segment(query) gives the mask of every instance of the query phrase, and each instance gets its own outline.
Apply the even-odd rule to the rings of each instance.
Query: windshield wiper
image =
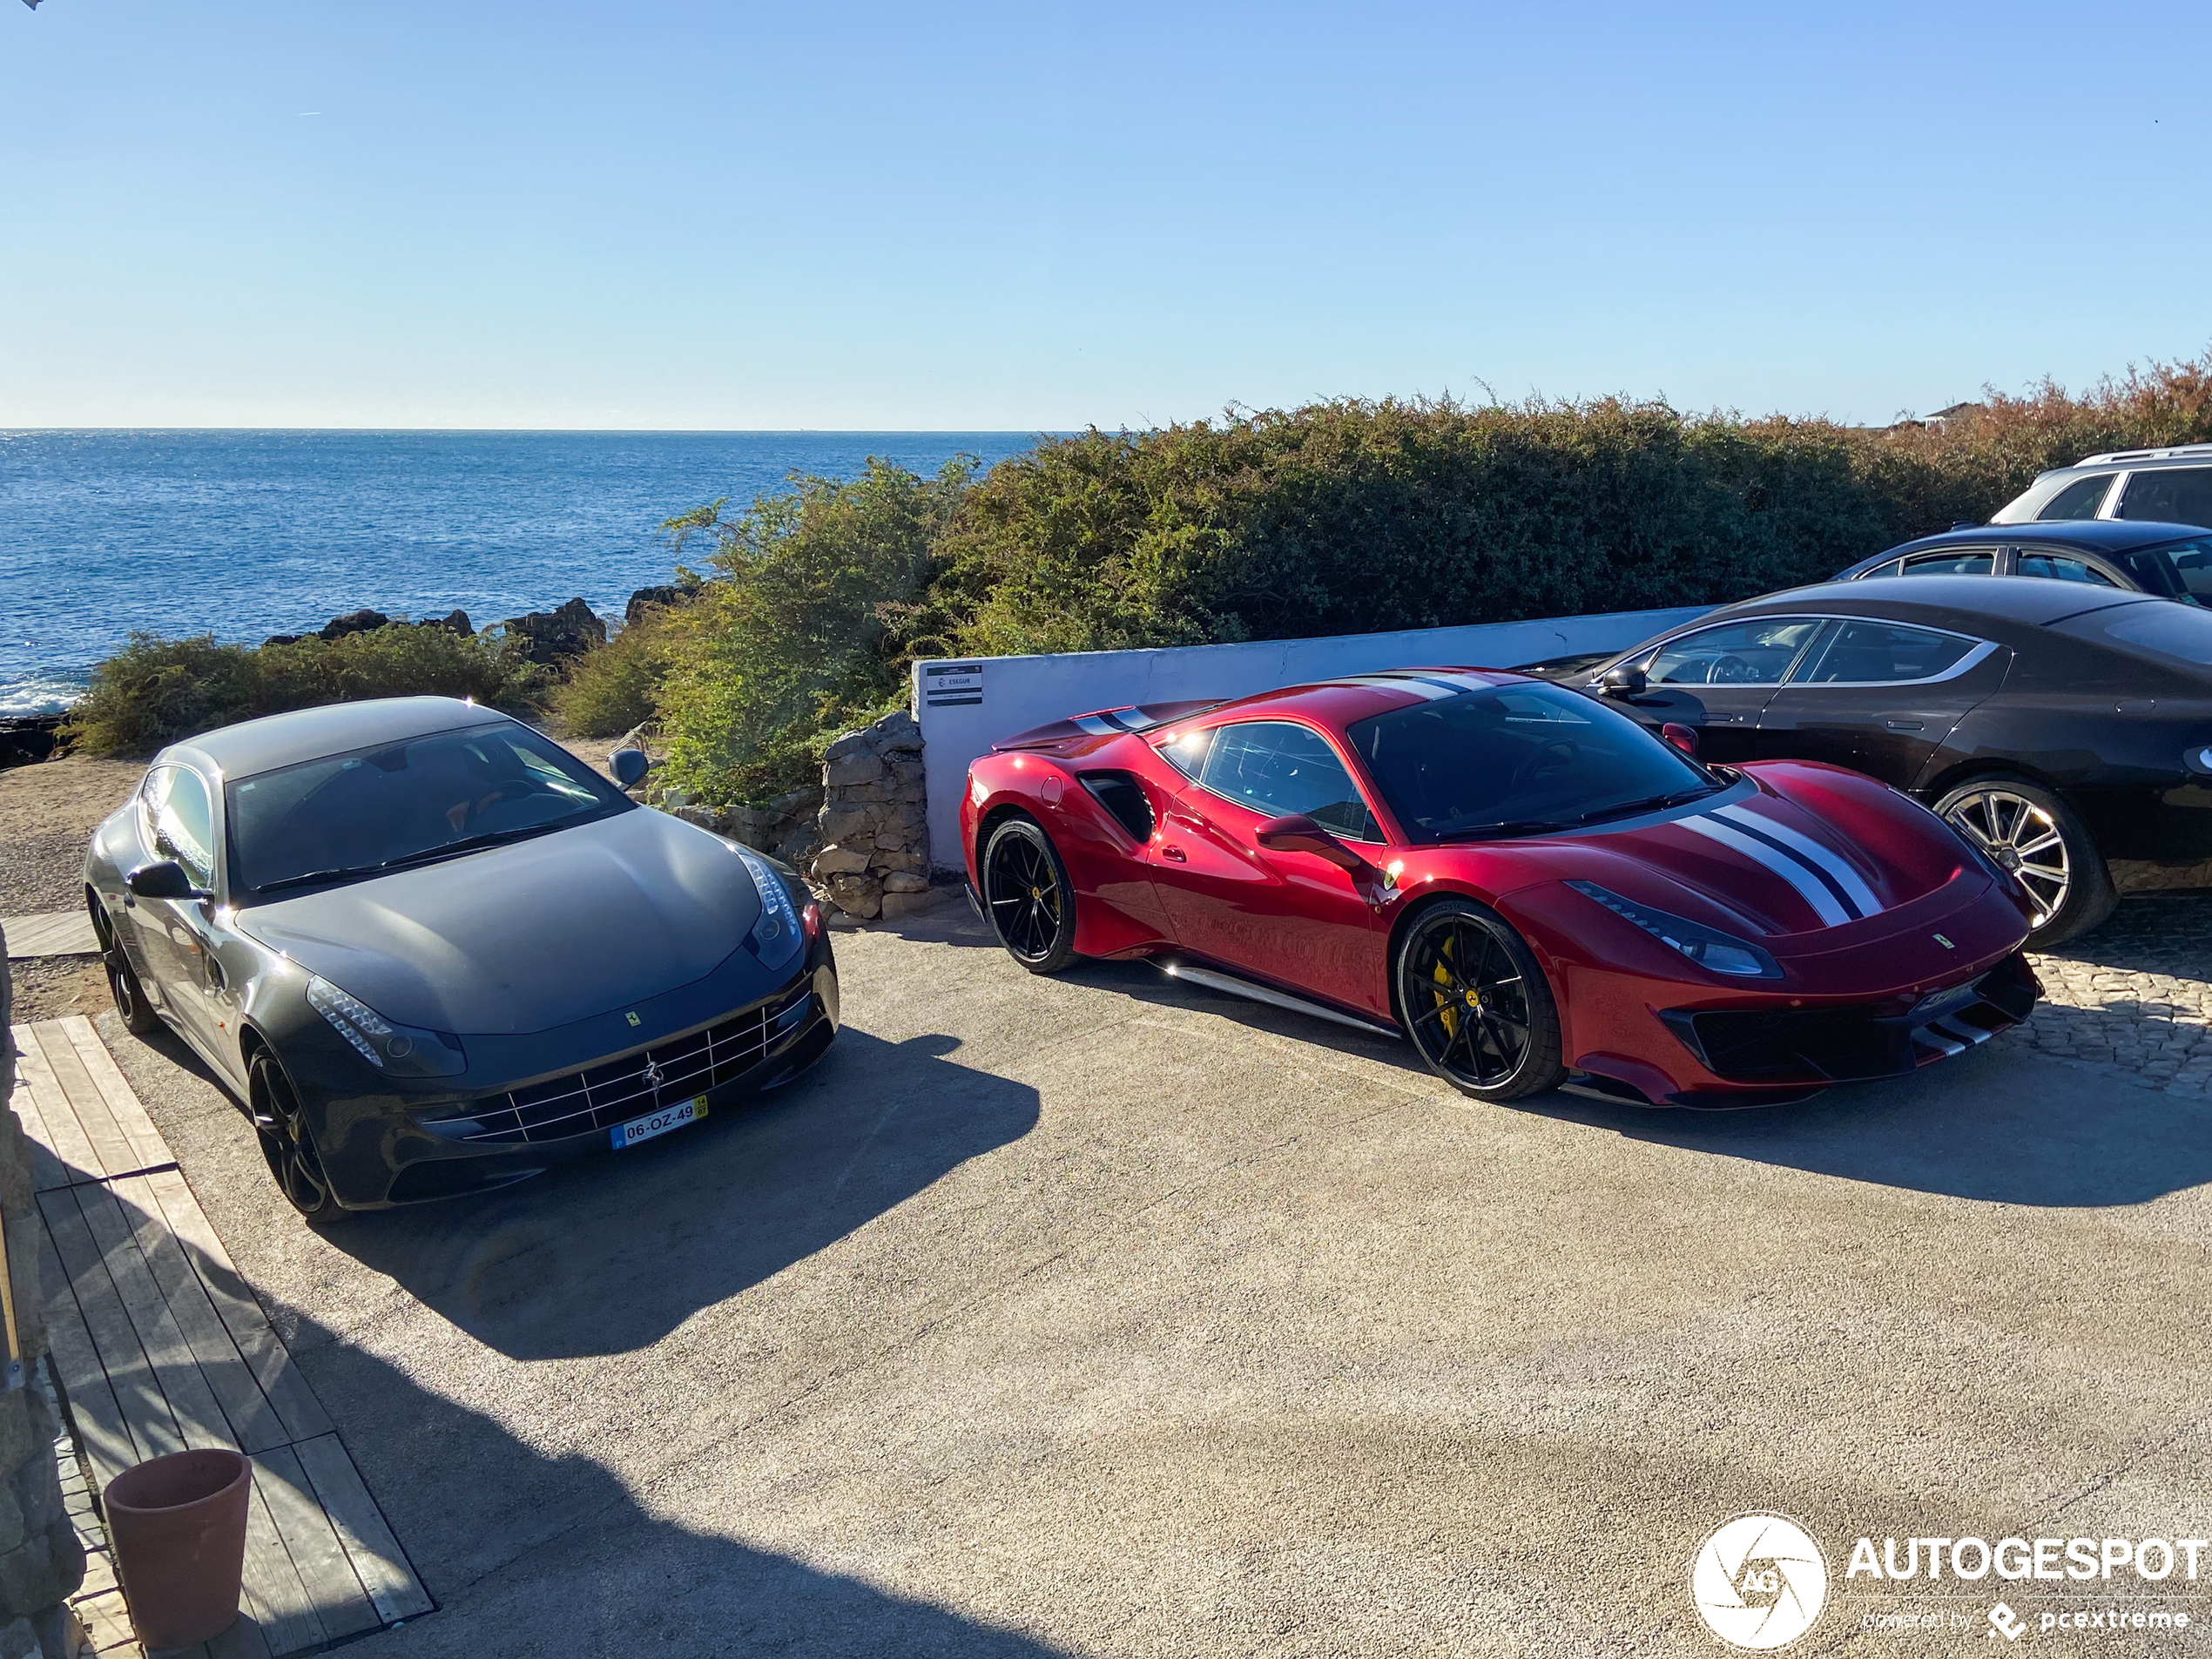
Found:
[[[390,860],[375,867],[381,871],[398,869],[502,843],[525,839],[565,826],[563,822],[557,821],[503,831],[481,833]]]
[[[556,822],[476,835],[370,865],[335,867],[298,874],[260,884],[254,891],[264,894],[307,885],[373,876],[504,842],[524,839],[563,826]]]
[[[1477,825],[1440,833],[1439,840],[1506,837],[1559,832],[1574,826],[1573,823],[1552,819],[1521,819]]]
[[[1721,786],[1702,786],[1696,788],[1615,805],[1582,814],[1575,820],[1580,825],[1683,805],[1717,792]]]
[[[380,872],[384,867],[381,865],[337,867],[306,873],[261,883],[254,891],[264,894],[305,885],[373,875]]]

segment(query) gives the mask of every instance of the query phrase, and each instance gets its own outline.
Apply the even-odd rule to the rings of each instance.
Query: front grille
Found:
[[[2015,954],[1967,987],[1925,998],[1909,1008],[1862,1007],[1824,1009],[1665,1010],[1661,1017],[1710,1072],[1730,1080],[1779,1083],[1810,1081],[1849,1082],[1898,1075],[1980,1042],[2027,1016],[2040,990],[2025,961]]]
[[[462,1121],[427,1126],[454,1140],[544,1143],[608,1128],[735,1080],[762,1060],[772,1045],[803,1026],[812,1001],[811,979],[779,1000],[756,1006],[708,1028],[556,1077],[475,1102]],[[457,1135],[463,1121],[474,1126]]]

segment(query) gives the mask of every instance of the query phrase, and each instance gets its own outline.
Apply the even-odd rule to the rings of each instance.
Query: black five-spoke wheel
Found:
[[[1560,1061],[1560,1035],[1554,1004],[1539,965],[1516,932],[1493,911],[1471,902],[1450,900],[1424,911],[1411,922],[1398,950],[1398,989],[1405,1024],[1418,1051],[1429,1067],[1464,1092],[1488,1101],[1509,1100],[1553,1087],[1566,1075]]]
[[[347,1214],[335,1202],[324,1167],[294,1093],[281,1068],[266,1052],[256,1055],[252,1069],[252,1095],[255,1124],[266,1159],[278,1186],[292,1206],[311,1222],[328,1223]]]
[[[1052,973],[1074,961],[1075,907],[1072,891],[1055,849],[1040,826],[1027,818],[1008,819],[993,832],[985,847],[982,867],[985,907],[998,937],[1014,959],[1034,973]]]

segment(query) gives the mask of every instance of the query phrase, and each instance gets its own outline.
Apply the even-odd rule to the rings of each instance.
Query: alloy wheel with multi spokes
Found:
[[[982,859],[985,907],[998,936],[1010,954],[1031,972],[1051,973],[1074,961],[1075,908],[1073,893],[1055,849],[1041,826],[1025,817],[1004,821],[991,835]]]
[[[164,1029],[163,1022],[151,1005],[105,909],[96,900],[91,902],[91,914],[114,1006],[126,1029],[140,1038],[155,1036]]]
[[[2108,873],[2082,822],[2056,794],[2020,779],[2000,779],[1977,781],[1950,792],[1939,805],[1938,813],[2021,884],[2032,904],[2034,942],[2047,945],[2080,933],[2102,921],[2115,902]]]
[[[1555,1006],[1540,967],[1518,934],[1496,914],[1469,900],[1446,900],[1420,914],[1408,926],[1398,952],[1398,998],[1405,1027],[1426,1064],[1464,1092],[1486,1100],[1507,1101],[1553,1087],[1564,1076]]]
[[[287,1201],[306,1218],[318,1224],[339,1219],[347,1213],[338,1205],[319,1152],[292,1085],[272,1055],[263,1051],[253,1063],[251,1096],[255,1125],[264,1155],[273,1178]]]

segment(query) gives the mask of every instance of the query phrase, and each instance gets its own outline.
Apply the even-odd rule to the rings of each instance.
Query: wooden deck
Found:
[[[19,1062],[14,1107],[32,1144],[34,1180],[45,1226],[40,1279],[53,1366],[90,1479],[80,1507],[97,1521],[93,1497],[116,1474],[146,1458],[191,1447],[233,1447],[254,1464],[242,1618],[206,1651],[222,1659],[280,1659],[421,1615],[432,1606],[333,1426],[199,1207],[167,1148],[88,1020],[78,1016],[13,1027]],[[88,1550],[98,1556],[78,1608],[100,1652],[133,1646],[101,1535],[86,1531]]]
[[[0,919],[0,932],[4,932],[9,960],[23,960],[52,956],[98,954],[99,947],[89,913],[81,910]]]

